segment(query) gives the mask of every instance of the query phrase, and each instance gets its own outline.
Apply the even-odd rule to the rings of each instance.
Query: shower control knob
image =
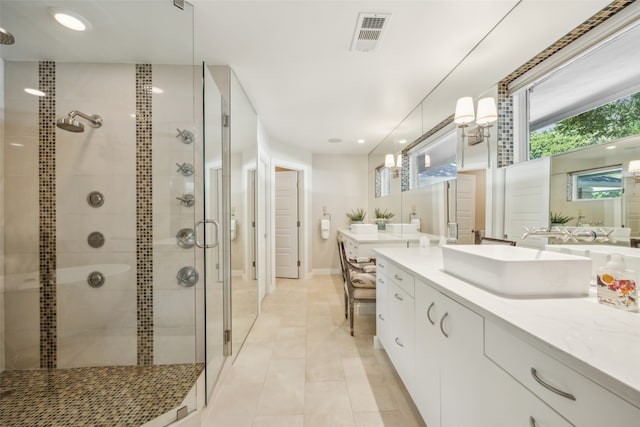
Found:
[[[196,241],[195,238],[195,234],[194,229],[190,228],[185,228],[178,230],[180,231],[176,234],[177,244],[181,248],[189,249],[195,246]]]
[[[181,173],[184,176],[189,176],[193,175],[194,171],[194,168],[192,164],[188,163],[182,163],[184,164],[175,163],[178,167],[177,172]]]
[[[195,199],[194,195],[189,193],[186,193],[181,196],[183,197],[177,197],[176,199],[180,201],[181,206],[192,207],[195,203]]]
[[[97,231],[90,233],[87,239],[88,244],[92,247],[95,248],[99,248],[103,246],[105,242],[105,238],[103,234],[100,232]]]
[[[180,138],[184,144],[190,144],[193,142],[194,138],[194,134],[188,130],[180,130],[179,128],[175,130],[179,133],[175,136],[179,138]]]
[[[92,272],[88,275],[87,280],[88,284],[93,288],[98,288],[102,286],[105,282],[105,277],[101,272],[95,271],[93,272]]]
[[[95,208],[99,207],[103,205],[105,200],[104,196],[101,192],[97,191],[92,191],[87,197],[87,201],[90,206]]]
[[[178,284],[183,287],[191,287],[195,285],[199,279],[199,275],[195,268],[190,266],[187,266],[180,269],[177,274],[176,278],[178,279]]]

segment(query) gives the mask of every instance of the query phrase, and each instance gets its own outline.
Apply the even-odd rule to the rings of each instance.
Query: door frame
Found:
[[[277,180],[280,174],[287,172],[288,174],[288,180],[290,180],[292,176],[295,176],[295,190],[287,192],[290,196],[295,197],[295,218],[290,219],[288,224],[294,228],[295,240],[295,251],[296,269],[295,278],[292,272],[280,277],[281,278],[301,279],[301,253],[300,244],[301,226],[302,224],[300,210],[300,193],[301,181],[300,172],[296,170],[275,166],[275,173],[274,188],[276,192],[278,188]],[[274,229],[274,239],[276,246],[276,252],[273,253],[277,255],[277,245],[278,239],[275,234],[277,229]],[[278,204],[276,200],[274,207],[274,218],[277,214]],[[277,256],[275,256],[276,266],[276,277],[278,277]],[[291,220],[295,221],[295,225],[292,226]],[[282,274],[282,265],[279,273]],[[289,266],[284,269],[288,270]]]
[[[310,264],[309,260],[310,254],[310,226],[311,222],[310,201],[307,195],[310,194],[311,176],[311,169],[310,165],[272,158],[270,172],[271,189],[270,194],[271,205],[269,210],[270,220],[271,253],[275,253],[275,175],[277,167],[298,171],[298,200],[299,210],[298,214],[301,224],[299,231],[299,257],[301,262],[299,279],[306,279],[310,277]],[[268,292],[275,290],[275,257],[271,258],[271,282],[268,288]]]

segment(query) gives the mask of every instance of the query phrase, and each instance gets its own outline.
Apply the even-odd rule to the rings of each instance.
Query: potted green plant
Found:
[[[361,208],[356,208],[358,209],[352,209],[350,212],[346,213],[347,216],[350,220],[351,224],[359,224],[363,223],[366,216],[366,210],[365,210]]]
[[[561,213],[550,212],[550,220],[551,226],[562,226],[574,219],[574,218],[575,217],[562,215]]]
[[[396,215],[392,212],[390,212],[386,209],[382,210],[378,208],[375,208],[375,220],[373,220],[377,223],[378,229],[379,230],[386,230],[386,223]]]

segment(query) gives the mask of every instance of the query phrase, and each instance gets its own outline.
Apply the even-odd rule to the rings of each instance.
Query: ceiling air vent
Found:
[[[351,47],[352,50],[365,52],[375,50],[382,37],[384,31],[388,25],[391,14],[360,13],[358,19]]]

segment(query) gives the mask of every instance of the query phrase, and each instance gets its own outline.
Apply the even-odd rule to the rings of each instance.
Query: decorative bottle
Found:
[[[597,279],[597,296],[600,303],[610,305],[616,308],[631,311],[638,311],[638,294],[636,284],[636,273],[632,270],[626,270],[623,256],[618,254],[611,254],[606,265],[598,270]]]

